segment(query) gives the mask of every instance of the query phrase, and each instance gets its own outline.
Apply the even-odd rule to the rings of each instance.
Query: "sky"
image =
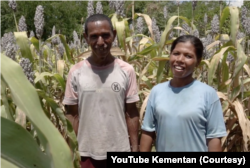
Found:
[[[228,3],[230,1],[230,6],[235,6],[240,7],[244,4],[243,3],[244,0],[227,0]],[[189,0],[180,0],[183,1],[191,1]],[[246,1],[248,0],[245,0]]]
[[[231,1],[230,4],[230,5],[240,7],[243,5],[243,0],[229,0]]]

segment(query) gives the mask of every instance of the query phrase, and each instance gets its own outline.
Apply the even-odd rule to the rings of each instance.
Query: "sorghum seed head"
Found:
[[[2,38],[1,43],[1,48],[4,52],[6,49],[6,47],[8,43],[10,43],[14,44],[15,42],[15,38],[13,33],[11,32],[7,33],[6,32]]]
[[[21,16],[21,18],[19,20],[18,28],[20,32],[25,31],[27,31],[27,26],[25,21],[26,21],[24,17],[25,16]]]
[[[124,4],[125,4],[124,0],[117,0],[115,4],[115,7],[116,13],[118,16],[123,17],[125,16],[124,11]]]
[[[58,52],[60,57],[58,58],[61,59],[62,58],[65,51],[65,50],[64,46],[61,42],[58,47]]]
[[[207,14],[205,13],[204,18],[204,22],[206,26],[207,23]]]
[[[15,12],[16,12],[17,5],[16,0],[9,0],[9,3],[8,4],[11,9]]]
[[[96,5],[96,14],[103,14],[103,9],[102,5],[100,1],[98,1]]]
[[[59,37],[54,37],[51,41],[53,45],[55,45],[59,44]],[[54,27],[53,25],[52,31],[52,35],[53,37],[56,33],[55,25]]]
[[[215,33],[219,33],[219,19],[217,14],[215,14],[212,20],[211,24],[212,32]]]
[[[156,23],[156,20],[153,16],[152,21],[152,30],[155,37],[155,41],[158,43],[160,41],[161,35],[159,28]]]
[[[33,84],[34,84],[34,73],[32,69],[32,64],[28,58],[21,58],[19,63],[23,70],[23,71],[25,74],[28,80]]]
[[[109,5],[110,9],[114,9],[115,11],[115,5],[116,1],[109,0]]]
[[[37,6],[34,19],[34,22],[36,30],[36,34],[39,39],[40,39],[43,33],[44,23],[44,8],[40,5],[38,6]]]
[[[91,0],[89,0],[88,3],[87,9],[88,17],[94,14],[94,12],[93,1]]]
[[[30,32],[30,36],[28,37],[32,38],[30,37],[35,37],[35,35],[32,29]]]
[[[5,55],[9,57],[10,58],[15,61],[16,59],[16,47],[13,43],[9,42],[8,43],[6,47],[6,50]]]
[[[73,34],[74,45],[77,46],[80,44],[79,41],[78,35],[74,29]]]
[[[143,19],[144,18],[141,17],[137,18],[136,28],[138,33],[141,34],[143,33]]]
[[[167,6],[164,6],[163,12],[165,20],[167,17],[167,12],[168,14],[167,10]]]
[[[197,1],[193,0],[192,3],[193,10],[195,10],[195,9],[197,5]]]

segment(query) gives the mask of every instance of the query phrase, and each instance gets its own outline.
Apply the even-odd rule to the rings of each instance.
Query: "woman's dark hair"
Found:
[[[195,51],[196,53],[197,59],[202,59],[203,55],[203,50],[204,48],[202,43],[200,39],[194,36],[190,35],[182,35],[184,36],[179,36],[178,38],[173,41],[171,48],[170,52],[171,50],[171,54],[172,52],[176,46],[177,44],[183,42],[181,43],[190,42],[195,47]]]

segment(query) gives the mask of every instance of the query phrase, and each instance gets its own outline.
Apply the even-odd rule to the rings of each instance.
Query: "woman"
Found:
[[[223,114],[221,104],[216,92],[213,88],[193,78],[192,75],[195,69],[202,60],[203,48],[202,42],[194,36],[189,35],[185,35],[177,38],[172,44],[170,58],[170,66],[174,77],[169,81],[156,85],[151,91],[147,105],[142,127],[142,134],[140,142],[140,152],[150,152],[156,134],[156,151],[205,151],[222,151],[220,138],[227,135],[223,118]]]

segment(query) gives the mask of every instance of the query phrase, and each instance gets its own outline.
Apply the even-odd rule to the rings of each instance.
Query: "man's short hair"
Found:
[[[89,22],[101,21],[105,20],[108,21],[109,25],[110,24],[111,31],[113,32],[113,26],[110,18],[107,16],[103,14],[94,14],[90,16],[89,16],[86,21],[84,27],[86,36],[88,33],[88,26],[87,26]]]

